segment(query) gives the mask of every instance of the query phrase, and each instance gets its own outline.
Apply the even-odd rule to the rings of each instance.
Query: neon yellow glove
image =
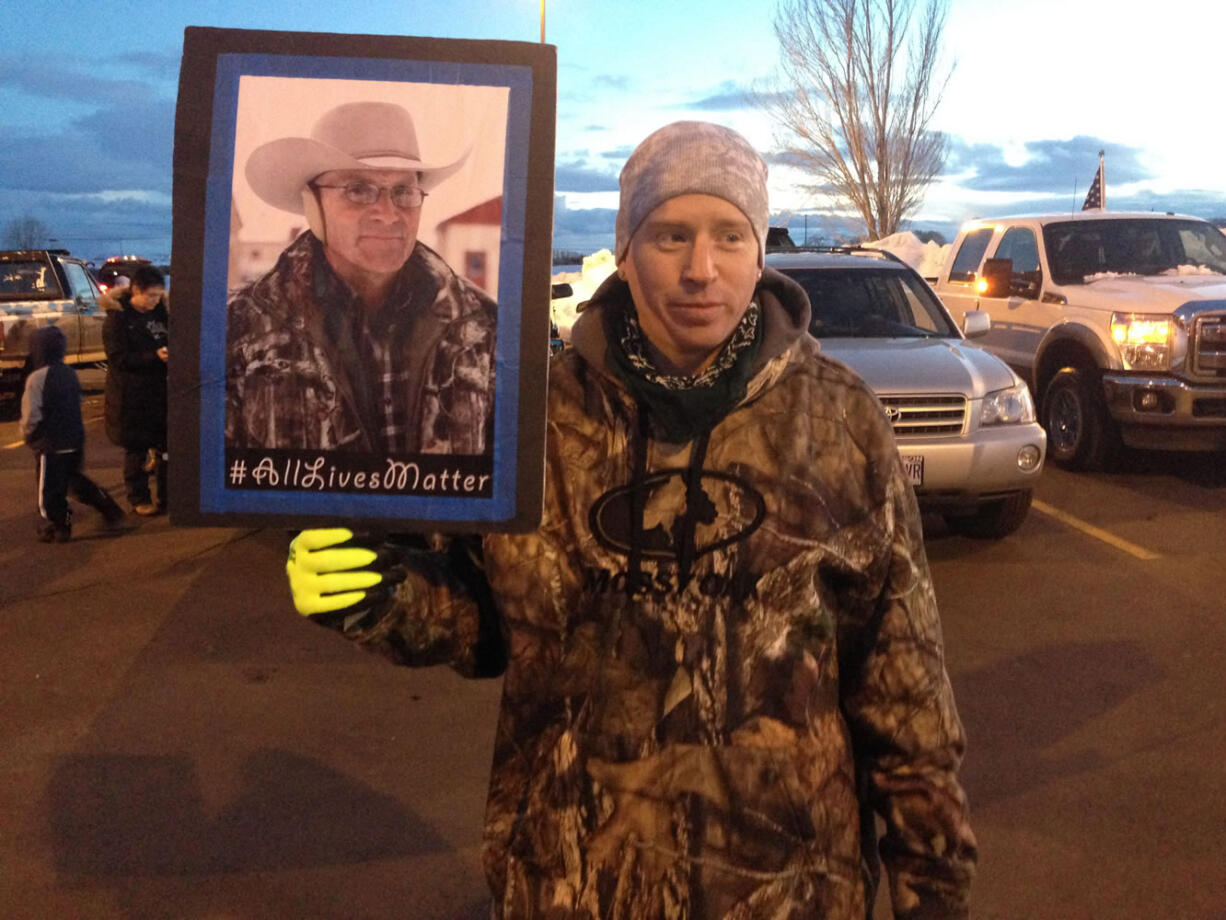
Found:
[[[304,529],[290,543],[286,569],[294,604],[299,613],[305,616],[314,616],[350,608],[366,600],[370,589],[385,582],[384,574],[369,568],[380,556],[372,549],[353,543],[354,534],[346,528]]]

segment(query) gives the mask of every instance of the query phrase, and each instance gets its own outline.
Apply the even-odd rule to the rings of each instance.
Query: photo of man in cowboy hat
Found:
[[[357,101],[337,105],[322,113],[307,136],[284,136],[259,144],[246,159],[244,175],[255,196],[275,208],[305,217],[308,228],[289,244],[270,271],[233,295],[227,307],[225,433],[228,448],[320,449],[369,454],[484,454],[491,451],[497,305],[484,291],[452,270],[442,257],[418,238],[429,194],[463,167],[470,151],[440,162],[425,156],[411,112],[389,101]]]

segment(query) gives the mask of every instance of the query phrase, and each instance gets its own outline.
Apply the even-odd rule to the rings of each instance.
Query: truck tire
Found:
[[[1052,378],[1044,393],[1041,412],[1041,422],[1048,435],[1047,457],[1060,467],[1071,470],[1089,471],[1105,469],[1119,452],[1121,444],[1117,426],[1108,413],[1097,370],[1082,367],[1064,367]]]
[[[20,408],[25,382],[24,368],[0,372],[0,421],[8,421],[20,419]]]
[[[986,503],[970,516],[951,516],[947,521],[948,526],[956,533],[979,539],[1000,539],[1016,531],[1026,518],[1032,501],[1032,490],[1026,490],[1009,495],[1005,498]]]

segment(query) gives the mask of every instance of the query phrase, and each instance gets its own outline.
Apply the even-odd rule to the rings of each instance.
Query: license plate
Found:
[[[923,485],[924,461],[923,455],[905,455],[900,455],[904,469],[909,481],[913,486],[917,487]]]

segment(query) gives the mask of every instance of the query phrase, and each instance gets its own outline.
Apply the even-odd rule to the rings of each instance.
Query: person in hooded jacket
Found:
[[[884,414],[867,385],[808,335],[809,305],[799,285],[763,265],[768,215],[765,164],[741,136],[719,125],[681,121],[651,134],[630,156],[621,174],[616,233],[617,273],[599,287],[549,371],[545,513],[538,531],[465,540],[434,537],[365,544],[345,528],[302,531],[291,544],[287,570],[298,611],[403,665],[447,663],[472,676],[505,671],[486,819],[484,860],[497,918],[867,918],[884,862],[896,918],[966,918],[977,850],[957,772],[965,741],[944,664],[940,624],[915,501]]]
[[[36,537],[43,542],[66,542],[71,538],[72,512],[67,500],[70,493],[78,501],[98,509],[109,527],[123,521],[124,513],[108,492],[82,472],[85,438],[81,409],[81,389],[76,370],[64,363],[68,339],[57,326],[42,326],[31,333],[29,351],[31,373],[27,376],[21,404],[21,432],[26,444],[36,453],[37,461],[39,523]]]
[[[106,381],[106,431],[110,440],[125,450],[124,477],[128,500],[135,512],[145,517],[165,510],[167,502],[167,394],[168,318],[164,275],[152,265],[145,265],[135,268],[130,286],[102,299],[107,314],[103,325],[103,340],[109,366]],[[150,486],[151,473],[157,484],[157,501],[155,505]]]

